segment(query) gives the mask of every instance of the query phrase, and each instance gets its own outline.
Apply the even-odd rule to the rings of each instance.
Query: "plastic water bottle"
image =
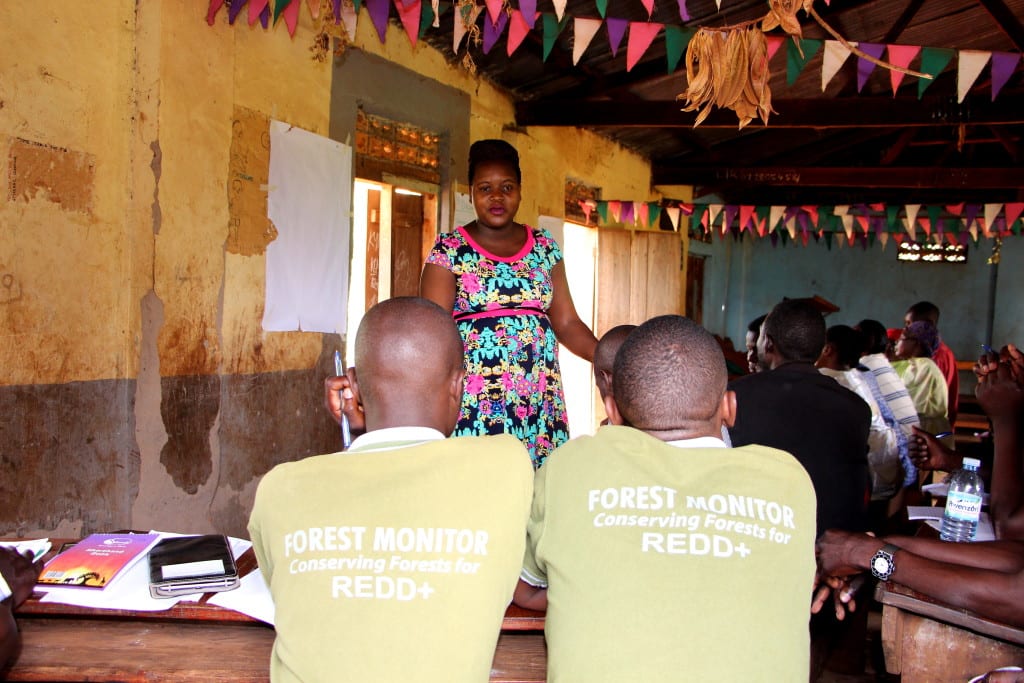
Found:
[[[939,536],[943,541],[958,542],[970,542],[974,540],[981,512],[984,487],[978,470],[980,463],[978,459],[964,457],[962,468],[954,473],[950,481],[946,505]]]

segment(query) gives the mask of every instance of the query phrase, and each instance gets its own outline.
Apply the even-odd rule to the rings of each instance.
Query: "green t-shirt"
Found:
[[[394,450],[323,455],[277,466],[259,484],[249,526],[256,556],[274,599],[276,635],[271,662],[271,678],[275,683],[297,681],[487,681],[503,617],[518,579],[532,491],[532,466],[525,448],[510,435],[437,440]]]
[[[547,640],[549,681],[787,681],[807,681],[809,661],[809,612],[814,571],[815,493],[807,473],[795,458],[783,451],[759,446],[732,448],[677,448],[627,426],[602,427],[595,436],[575,439],[558,449],[537,472],[523,578],[534,585],[548,585]]]

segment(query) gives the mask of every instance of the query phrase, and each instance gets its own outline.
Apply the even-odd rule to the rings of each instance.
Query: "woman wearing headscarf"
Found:
[[[948,388],[941,371],[931,358],[938,345],[938,330],[930,321],[916,321],[907,326],[903,331],[896,345],[895,352],[896,359],[892,364],[907,388],[918,412],[923,430],[935,434],[952,431],[948,415]]]

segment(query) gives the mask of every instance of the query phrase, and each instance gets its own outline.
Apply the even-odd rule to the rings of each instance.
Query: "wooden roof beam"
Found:
[[[1014,44],[1017,50],[1024,52],[1024,27],[1014,13],[1008,9],[1005,3],[1001,0],[979,0],[979,2],[989,13],[994,19],[996,24],[1011,40]]]
[[[704,167],[656,167],[652,173],[652,185],[689,185],[712,186],[725,183],[736,185],[788,187],[796,188],[807,187],[908,188],[962,190],[985,190],[993,188],[1018,188],[1024,186],[1024,168],[866,167],[747,167],[708,166]]]

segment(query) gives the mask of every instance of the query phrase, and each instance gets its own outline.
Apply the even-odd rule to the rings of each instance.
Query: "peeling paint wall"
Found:
[[[309,59],[314,30],[304,10],[294,40],[281,25],[269,31],[227,22],[224,10],[213,27],[205,25],[206,3],[171,0],[113,0],[87,4],[45,0],[32,4],[0,2],[0,175],[7,183],[0,195],[0,415],[0,534],[72,535],[121,528],[217,531],[243,536],[258,478],[279,462],[337,449],[339,433],[321,407],[322,378],[331,372],[331,354],[344,343],[337,335],[263,332],[264,250],[273,226],[240,225],[230,179],[248,168],[238,152],[259,143],[238,139],[235,122],[277,119],[326,136],[331,130],[332,66]],[[412,49],[400,28],[391,26],[383,46],[368,21],[361,19],[355,48],[394,62],[430,83],[440,83],[469,96],[468,138],[505,137],[521,149],[526,188],[520,219],[534,223],[538,215],[562,215],[564,178],[579,178],[604,189],[606,198],[652,198],[646,161],[592,134],[538,129],[509,133],[514,109],[508,97],[460,69],[424,44]]]

